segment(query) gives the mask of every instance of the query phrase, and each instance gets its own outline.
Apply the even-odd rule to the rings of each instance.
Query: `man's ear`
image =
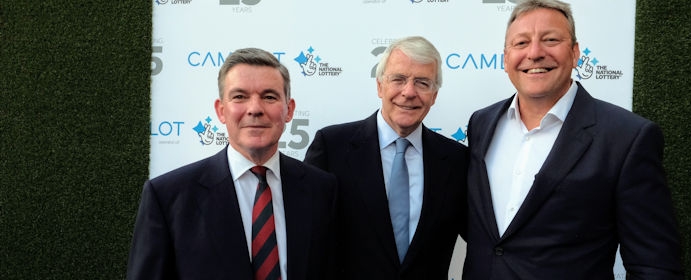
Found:
[[[215,112],[216,112],[218,118],[221,123],[225,124],[225,117],[224,113],[225,107],[223,103],[220,99],[216,99],[216,100],[214,103]]]

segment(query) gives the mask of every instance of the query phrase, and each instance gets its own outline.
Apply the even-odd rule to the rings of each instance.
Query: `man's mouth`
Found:
[[[398,107],[404,110],[414,110],[419,108],[419,106],[408,106],[397,104]]]
[[[550,71],[555,68],[531,68],[533,69],[529,69],[523,70],[524,73],[531,74],[545,73]]]
[[[270,125],[256,124],[248,124],[244,126],[247,128],[251,128],[255,129],[268,128],[269,126]]]

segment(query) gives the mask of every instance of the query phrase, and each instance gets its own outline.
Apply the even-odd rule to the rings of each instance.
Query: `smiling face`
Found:
[[[505,70],[518,93],[519,99],[528,98],[549,99],[556,103],[559,98],[564,95],[570,86],[572,70],[576,67],[580,55],[578,44],[572,41],[568,22],[563,13],[553,9],[539,8],[520,15],[509,26],[506,33],[506,45],[504,51],[504,58]]]
[[[377,79],[377,85],[378,95],[382,100],[382,114],[384,119],[390,127],[396,131],[402,137],[406,136],[416,129],[421,123],[435,101],[438,90],[423,93],[418,91],[412,79],[426,79],[432,81],[436,80],[438,67],[435,62],[429,63],[420,63],[413,60],[407,56],[400,50],[397,49],[392,51],[385,67],[386,71],[385,76],[395,75],[396,76],[407,77],[412,80],[406,82],[403,87],[397,86],[386,79]]]
[[[278,142],[287,122],[291,121],[295,107],[294,99],[287,100],[284,90],[284,81],[278,69],[267,66],[257,66],[245,64],[238,64],[229,70],[224,79],[222,98],[216,100],[215,107],[218,119],[227,126],[229,144],[248,159],[258,164],[262,164],[275,153],[278,148]]]

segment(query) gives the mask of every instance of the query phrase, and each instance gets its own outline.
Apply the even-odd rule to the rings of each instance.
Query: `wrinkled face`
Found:
[[[295,104],[293,99],[287,100],[283,88],[284,82],[279,70],[266,66],[256,66],[244,64],[239,64],[230,69],[224,80],[222,99],[216,99],[215,106],[218,119],[227,126],[229,144],[247,158],[252,159],[259,157],[270,157],[278,148],[278,142],[287,122],[292,120]]]
[[[422,64],[414,61],[408,57],[400,50],[394,50],[390,55],[389,59],[386,66],[384,76],[381,81],[377,78],[377,85],[378,95],[382,100],[382,114],[385,121],[401,136],[406,136],[416,129],[421,123],[435,101],[438,91],[434,85],[430,90],[421,90],[425,81],[435,81],[437,73],[437,65],[433,63]],[[408,79],[403,82],[402,79]]]
[[[551,9],[541,8],[522,14],[507,29],[504,56],[505,69],[511,81],[517,90],[519,97],[532,98],[547,98],[556,100],[565,94],[571,83],[572,68],[576,67],[580,54],[578,44],[573,44],[567,19],[561,12]]]

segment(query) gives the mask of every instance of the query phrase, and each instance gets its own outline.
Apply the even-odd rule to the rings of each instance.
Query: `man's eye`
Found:
[[[559,44],[561,41],[560,39],[554,38],[548,38],[543,41],[547,44],[547,45],[552,46]]]
[[[418,87],[421,88],[427,89],[431,87],[431,82],[427,80],[416,80],[415,82]]]
[[[407,79],[403,77],[395,77],[391,79],[392,82],[397,83],[405,83]]]

